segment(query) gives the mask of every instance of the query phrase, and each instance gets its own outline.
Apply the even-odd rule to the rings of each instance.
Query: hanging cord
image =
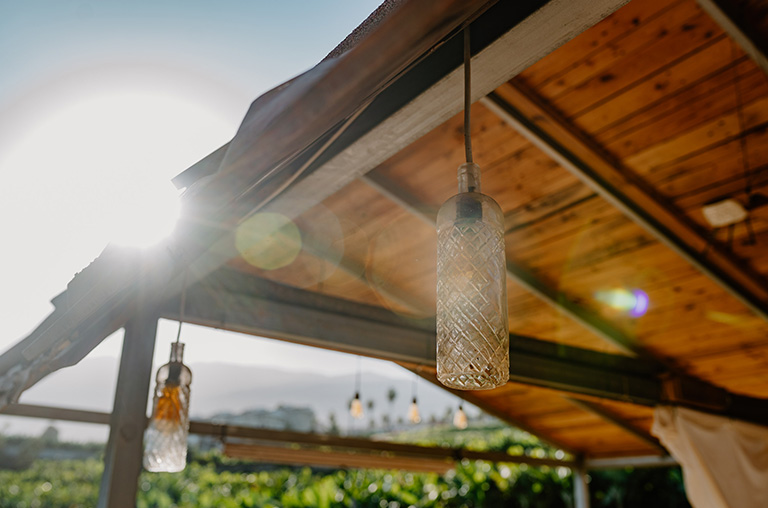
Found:
[[[745,125],[743,110],[743,100],[740,88],[738,84],[739,78],[738,63],[733,68],[733,86],[735,91],[737,103],[736,107],[739,130],[739,140],[742,159],[742,163],[745,180],[745,191],[748,197],[751,193],[752,189],[752,174],[749,166],[746,142]],[[732,41],[731,50],[732,54],[732,58],[735,62],[738,57],[737,50],[735,45]]]
[[[463,29],[464,39],[464,135],[466,159],[466,163],[473,163],[471,140],[470,131],[471,126],[470,119],[471,97],[471,64],[470,41],[470,30],[468,25]]]
[[[182,325],[184,321],[184,316],[186,301],[186,293],[187,279],[188,269],[185,269],[183,277],[182,286],[182,290],[180,300],[179,319],[179,323],[176,340],[177,345],[180,341]]]
[[[359,394],[360,393],[361,381],[361,358],[359,355],[357,358],[357,363],[356,384],[355,382],[356,389],[356,393]]]
[[[417,381],[418,377],[415,373],[414,376],[412,383],[412,394],[414,404],[416,402],[417,394]]]

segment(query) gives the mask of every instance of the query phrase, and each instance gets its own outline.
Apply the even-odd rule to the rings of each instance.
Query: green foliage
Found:
[[[469,508],[485,506],[501,506],[517,508],[571,508],[573,503],[570,473],[566,468],[534,468],[523,465],[499,464],[465,460],[445,475],[376,470],[315,470],[308,468],[280,468],[231,459],[214,452],[202,454],[192,452],[190,456],[191,462],[184,472],[176,474],[142,473],[139,482],[137,508],[247,507],[446,508]],[[71,508],[95,506],[102,466],[98,458],[78,461],[36,461],[25,471],[0,471],[0,508]],[[654,506],[665,508],[689,506],[685,500],[679,469],[647,469],[596,472],[592,474],[591,490],[593,506],[623,508]],[[442,429],[419,430],[400,436],[401,440],[436,445],[461,446],[479,450],[507,450],[539,456],[553,456],[557,451],[544,446],[529,434],[513,429],[481,428],[459,431],[447,427]]]
[[[681,468],[647,468],[598,471],[590,473],[591,480],[590,487],[593,508],[611,507],[650,506],[657,508],[665,508],[690,507],[685,494]]]

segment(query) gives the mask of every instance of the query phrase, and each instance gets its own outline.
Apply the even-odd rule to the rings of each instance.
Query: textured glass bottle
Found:
[[[471,162],[458,167],[459,193],[448,200],[440,209],[437,220],[438,247],[437,252],[437,378],[447,387],[466,390],[491,389],[505,384],[509,377],[509,345],[503,222],[503,214],[498,204],[491,198],[480,193],[479,167]]]
[[[156,377],[156,385],[154,398],[153,411],[145,436],[144,469],[153,472],[178,472],[183,470],[186,464],[188,430],[189,426],[189,403],[191,376],[191,370],[182,363],[184,343],[172,343],[170,361],[159,368]]]

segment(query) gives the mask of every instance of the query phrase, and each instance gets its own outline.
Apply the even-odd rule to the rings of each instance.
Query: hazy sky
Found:
[[[147,1],[7,0],[0,3],[0,175],[0,228],[3,232],[0,349],[4,350],[31,331],[52,309],[49,300],[64,289],[73,276],[99,254],[109,240],[132,242],[143,233],[160,234],[168,229],[176,194],[168,180],[232,138],[250,102],[262,93],[316,64],[376,7],[378,0],[290,1]],[[184,334],[189,360],[226,361],[316,370],[326,374],[354,372],[355,358],[188,326]],[[176,324],[162,321],[156,362],[165,362]],[[114,356],[119,352],[120,339],[112,339],[92,354]],[[388,375],[406,376],[398,367],[381,367]]]

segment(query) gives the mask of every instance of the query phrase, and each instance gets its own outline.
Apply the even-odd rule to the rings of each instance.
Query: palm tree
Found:
[[[397,396],[397,393],[394,387],[391,387],[388,389],[387,396],[390,408],[390,415],[394,415],[394,402]]]

